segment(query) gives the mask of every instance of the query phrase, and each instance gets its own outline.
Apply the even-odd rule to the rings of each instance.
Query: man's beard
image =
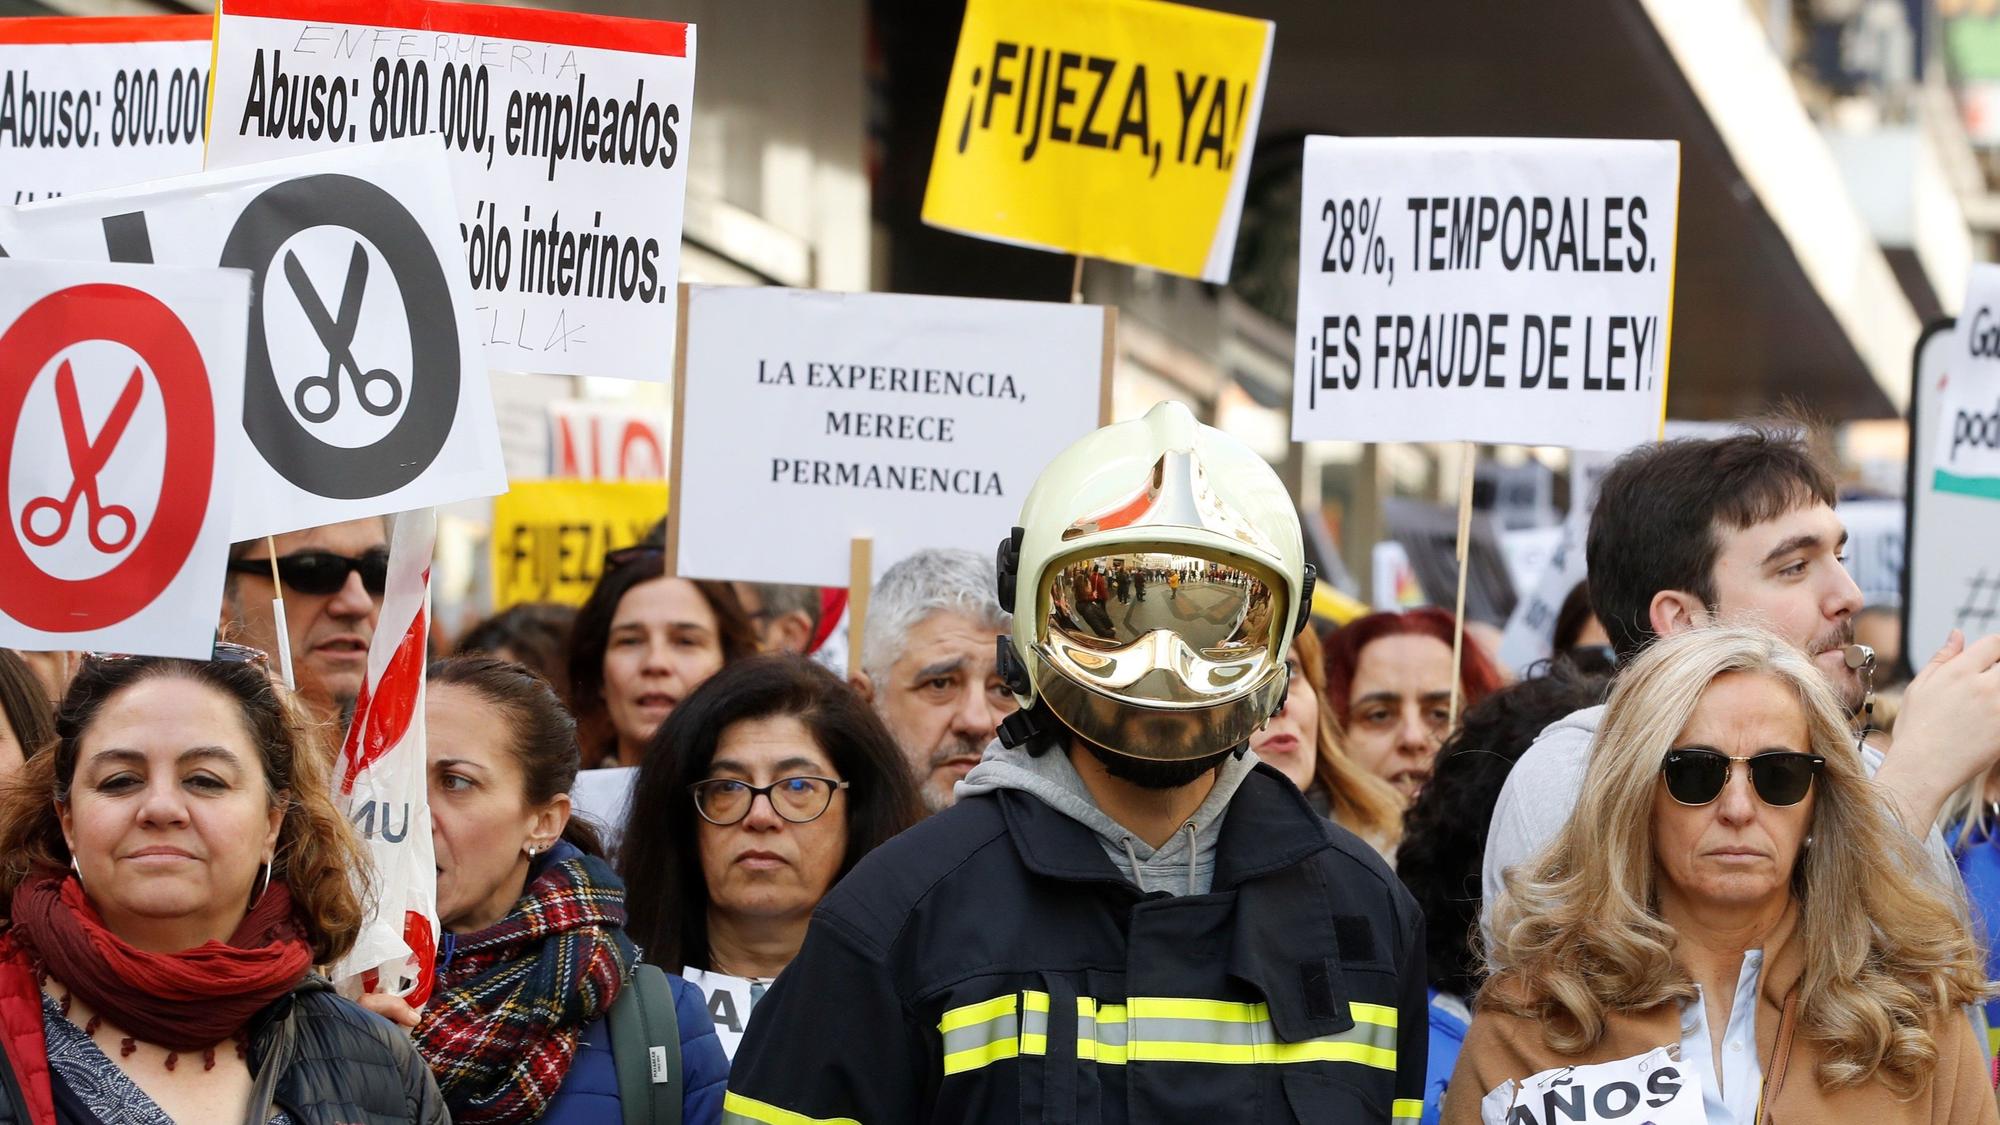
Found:
[[[1233,751],[1225,750],[1206,757],[1173,761],[1155,761],[1130,757],[1105,749],[1086,739],[1077,739],[1114,777],[1146,789],[1162,790],[1180,788],[1190,784],[1223,764]]]
[[[981,758],[986,747],[983,741],[973,736],[955,735],[930,755],[924,776],[919,779],[920,794],[929,812],[934,813],[942,811],[955,803],[955,781],[940,783],[935,774],[955,758],[968,757]],[[944,787],[940,793],[938,788],[941,783]]]

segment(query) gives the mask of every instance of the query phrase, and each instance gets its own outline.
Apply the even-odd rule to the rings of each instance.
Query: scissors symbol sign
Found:
[[[299,381],[292,400],[301,417],[316,423],[330,420],[340,409],[340,375],[344,370],[354,384],[359,403],[366,412],[379,417],[393,414],[403,401],[403,386],[394,374],[380,367],[363,372],[353,353],[352,344],[358,328],[360,308],[369,270],[369,258],[361,243],[354,244],[337,316],[330,316],[295,252],[286,251],[284,272],[308,320],[328,351],[327,373]],[[308,391],[319,390],[325,397],[324,407],[317,410],[307,405]],[[381,403],[371,401],[369,389],[379,383],[386,387],[388,397]]]
[[[67,360],[59,368],[55,387],[62,432],[73,478],[69,492],[60,500],[47,496],[30,501],[22,511],[21,528],[29,542],[48,547],[66,538],[79,500],[86,507],[85,528],[92,546],[102,554],[115,554],[130,543],[137,528],[133,512],[123,505],[103,505],[98,494],[98,477],[129,423],[143,394],[144,379],[140,369],[134,369],[94,442],[87,435],[73,371]],[[53,530],[36,530],[37,516],[44,511],[57,514]],[[122,525],[115,539],[105,533],[103,524],[110,519]]]

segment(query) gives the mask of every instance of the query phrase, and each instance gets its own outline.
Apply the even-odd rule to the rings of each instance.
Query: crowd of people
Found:
[[[1604,477],[1587,533],[1589,575],[1558,615],[1554,656],[1517,676],[1438,609],[1374,613],[1332,628],[1309,619],[1311,578],[1291,500],[1256,455],[1170,405],[1082,440],[1047,469],[998,557],[934,548],[897,561],[874,584],[857,652],[829,656],[838,592],[667,576],[662,532],[610,555],[582,607],[514,606],[439,646],[427,677],[428,777],[441,941],[434,980],[412,997],[339,998],[319,973],[352,946],[372,896],[362,849],[329,794],[328,769],[364,678],[388,569],[386,524],[364,519],[236,546],[211,660],[0,652],[0,884],[9,902],[0,944],[0,1122],[505,1122],[1326,1121],[1541,1122],[1589,1091],[1550,1076],[1631,1063],[1663,1106],[1686,1088],[1702,1121],[1998,1122],[1993,1065],[2000,922],[2000,636],[1954,637],[1879,709],[1894,662],[1854,647],[1870,620],[1845,566],[1833,478],[1801,439],[1771,430],[1665,443],[1628,453]],[[280,646],[290,649],[295,691],[272,675]],[[282,593],[289,635],[275,636],[270,602]]]

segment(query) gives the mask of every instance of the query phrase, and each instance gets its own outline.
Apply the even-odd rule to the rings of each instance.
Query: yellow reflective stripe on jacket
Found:
[[[1396,1099],[1392,1106],[1392,1123],[1413,1122],[1419,1121],[1423,1115],[1424,1103],[1417,1099]]]
[[[939,1021],[943,1059],[943,1071],[946,1076],[977,1069],[999,1060],[1016,1057],[1019,1051],[1019,994],[1011,994],[947,1011]]]
[[[733,1091],[727,1091],[725,1095],[720,1125],[861,1125],[853,1118],[815,1118],[753,1099]]]
[[[1076,1001],[1077,1057],[1110,1066],[1145,1061],[1206,1063],[1227,1065],[1344,1062],[1395,1071],[1397,1012],[1393,1007],[1357,1002],[1349,1004],[1355,1026],[1347,1031],[1289,1043],[1278,1038],[1266,1004],[1173,997],[1138,997],[1121,1004],[1105,1004],[1086,996]],[[1009,1057],[1046,1054],[1050,1000],[1045,992],[1027,991],[949,1010],[940,1021],[945,1075],[964,1073]]]

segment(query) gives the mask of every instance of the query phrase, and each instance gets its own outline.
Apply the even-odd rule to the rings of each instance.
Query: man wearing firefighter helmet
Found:
[[[1311,580],[1293,502],[1270,467],[1240,443],[1165,402],[1141,420],[1104,427],[1073,444],[1042,472],[1000,554],[1000,601],[1014,612],[1011,638],[999,639],[1000,667],[1023,705],[958,789],[958,804],[875,850],[820,904],[800,953],[759,1006],[736,1058],[723,1120],[730,1124],[954,1122],[1415,1122],[1420,1118],[1427,1030],[1421,919],[1413,902],[1370,847],[1314,813],[1290,782],[1246,752],[1247,739],[1281,707],[1289,680],[1284,655],[1309,613]],[[1178,579],[1175,598],[1083,603],[1095,576],[1123,570],[1159,585]]]

